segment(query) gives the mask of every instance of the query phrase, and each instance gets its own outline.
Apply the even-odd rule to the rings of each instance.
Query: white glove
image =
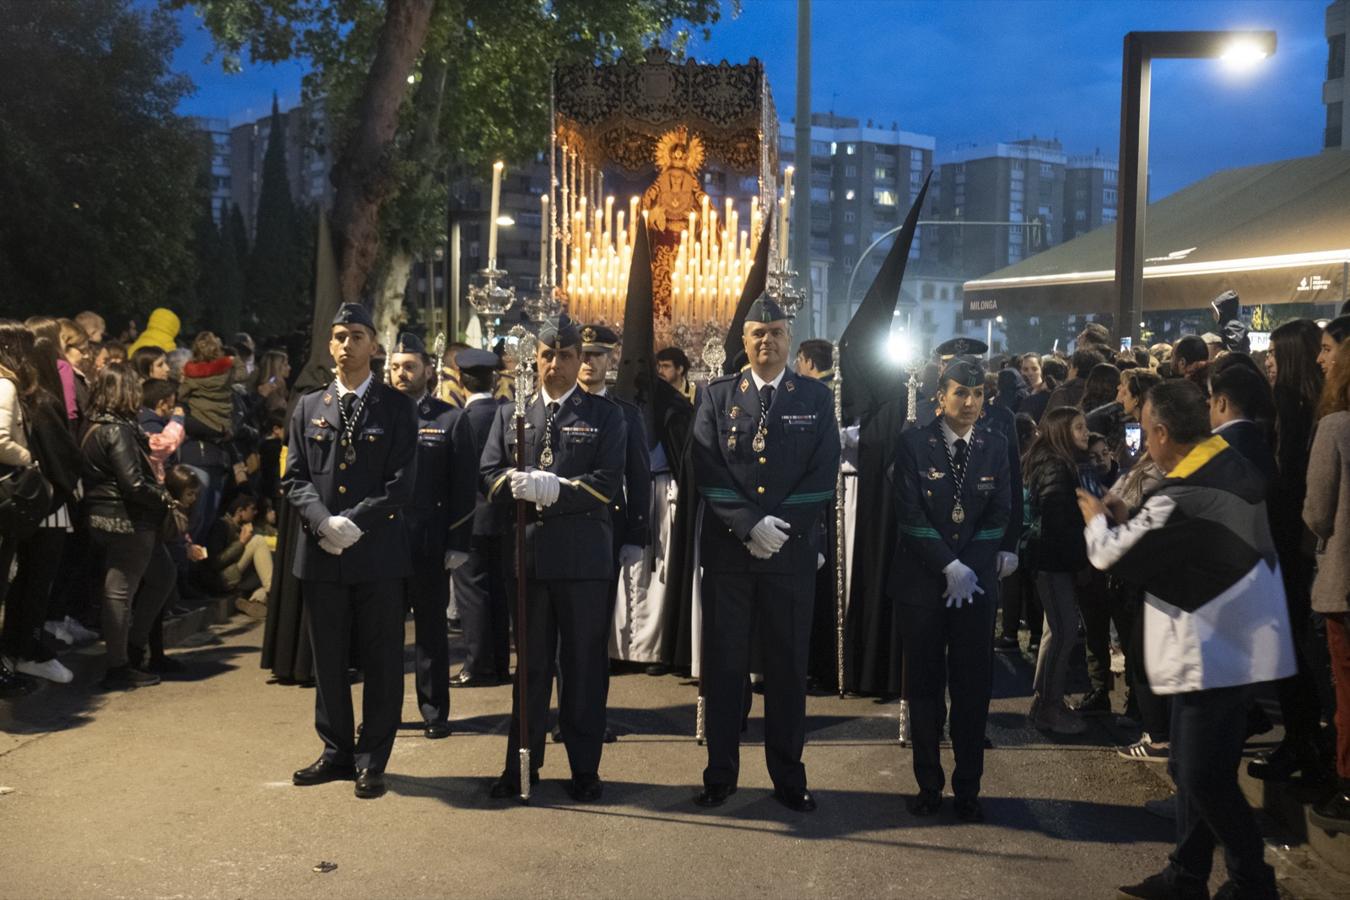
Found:
[[[363,534],[362,530],[349,518],[342,516],[329,516],[319,527],[319,538],[325,538],[340,549],[346,549],[355,544]]]
[[[333,542],[329,538],[323,537],[319,541],[320,547],[326,552],[332,555],[336,556],[341,554],[345,548]]]
[[[458,568],[468,560],[469,556],[468,552],[457,550],[447,550],[444,559],[444,568],[448,571],[452,571]]]
[[[746,543],[745,545],[750,554],[757,559],[766,560],[773,556],[773,552],[762,548],[752,540]]]
[[[823,554],[817,553],[817,562],[816,569],[817,571],[821,570],[825,566],[826,560]]]
[[[859,445],[860,435],[860,426],[854,425],[845,427],[840,429],[841,441],[842,448],[855,448]]]
[[[966,603],[973,602],[975,594],[984,594],[983,589],[979,587],[977,575],[973,571],[958,560],[954,560],[943,570],[947,581],[947,587],[943,596],[947,601],[946,606],[950,608],[959,608]]]
[[[766,558],[778,552],[789,538],[790,524],[786,521],[773,516],[767,516],[754,526],[750,534],[749,543],[765,555],[753,554],[760,558]]]
[[[515,471],[511,475],[511,488],[513,496],[518,499],[534,503],[541,509],[550,506],[557,500],[561,485],[557,476],[552,473],[538,470],[533,470],[526,472]]]
[[[644,553],[644,548],[637,545],[625,544],[620,547],[618,555],[618,562],[621,567],[626,567],[638,563],[642,560]]]
[[[1005,578],[1015,573],[1019,566],[1019,560],[1016,553],[1005,551],[999,551],[997,558],[997,574],[1000,579]]]

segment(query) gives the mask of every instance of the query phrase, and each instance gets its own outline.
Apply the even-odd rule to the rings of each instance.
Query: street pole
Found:
[[[789,249],[793,267],[798,274],[798,286],[804,297],[797,321],[807,323],[798,338],[820,336],[828,332],[828,321],[816,327],[816,301],[812,294],[810,257],[811,225],[810,221],[812,170],[811,143],[811,0],[797,0],[797,71],[794,143],[794,156],[798,185],[795,198],[791,199],[793,227]]]
[[[1142,36],[1132,31],[1124,38],[1118,192],[1115,277],[1118,296],[1115,327],[1119,337],[1129,336],[1137,344],[1143,297],[1143,247],[1148,196],[1147,169],[1149,130],[1151,62],[1146,53]]]

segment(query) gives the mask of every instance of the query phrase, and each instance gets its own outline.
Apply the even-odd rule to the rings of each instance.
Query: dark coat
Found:
[[[493,424],[500,408],[506,401],[496,398],[478,400],[463,407],[462,417],[467,424],[474,443],[478,468],[481,469],[481,460],[491,434]],[[507,521],[509,509],[506,505],[489,503],[479,477],[475,478],[476,503],[472,523],[472,535],[480,537],[503,535],[509,526]]]
[[[961,523],[952,522],[951,514],[957,500],[939,419],[924,428],[907,431],[901,436],[894,472],[899,538],[897,557],[891,569],[887,594],[902,605],[943,606],[946,580],[942,570],[956,558],[975,572],[987,599],[996,602],[998,587],[996,568],[998,552],[1012,514],[1008,449],[1003,437],[986,429],[974,428],[971,437],[961,498],[965,516]]]
[[[478,485],[478,451],[471,424],[460,410],[441,400],[428,396],[417,402],[417,470],[415,487],[403,517],[409,544],[415,558],[441,560],[448,550],[468,551]]]
[[[300,579],[354,584],[407,577],[411,571],[411,557],[399,515],[409,503],[416,482],[417,418],[415,403],[390,386],[374,381],[368,389],[368,399],[353,432],[357,454],[353,464],[344,463],[339,438],[342,430],[340,405],[335,386],[307,395],[297,404],[290,421],[283,489],[290,504],[301,514],[302,528],[292,572]],[[364,533],[358,542],[336,556],[319,547],[318,529],[331,514],[351,518]]]
[[[134,421],[120,417],[100,413],[90,419],[82,441],[83,464],[82,479],[84,494],[80,509],[92,527],[107,531],[122,532],[145,529],[158,529],[171,502],[170,497],[157,480],[150,460],[148,439]]]
[[[29,449],[34,460],[39,463],[43,475],[53,487],[52,502],[48,512],[54,512],[61,506],[72,502],[83,470],[83,460],[80,448],[70,430],[64,407],[61,400],[44,391],[40,391],[34,403],[24,406],[29,426]]]
[[[1088,566],[1082,514],[1078,507],[1076,492],[1080,484],[1076,468],[1060,460],[1050,460],[1038,466],[1028,475],[1027,486],[1034,525],[1026,546],[1025,563],[1030,570],[1036,571],[1077,573]]]
[[[752,449],[759,409],[759,392],[749,371],[711,381],[695,418],[693,454],[698,488],[705,502],[701,543],[701,565],[709,572],[754,572],[813,575],[825,538],[822,515],[833,499],[841,451],[830,389],[819,382],[787,371],[768,411],[766,447],[761,453]],[[770,514],[790,523],[790,537],[782,549],[767,560],[755,559],[746,546],[752,528]]]
[[[547,469],[565,481],[556,502],[542,510],[529,503],[526,533],[526,566],[531,577],[547,580],[608,580],[614,567],[613,534],[610,507],[623,486],[627,429],[623,413],[613,401],[586,393],[577,387],[554,418],[553,464]],[[516,509],[508,481],[516,466],[517,437],[513,405],[503,404],[498,410],[479,466],[483,489],[489,502]],[[526,409],[524,457],[529,468],[539,468],[546,409],[539,395],[534,396]]]
[[[604,395],[614,401],[622,410],[627,428],[624,487],[612,505],[615,532],[614,539],[616,546],[629,545],[644,547],[651,543],[650,513],[652,480],[650,454],[642,413],[636,405],[608,394]]]

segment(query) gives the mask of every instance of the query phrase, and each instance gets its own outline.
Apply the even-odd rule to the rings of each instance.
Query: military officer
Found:
[[[342,304],[331,326],[330,350],[337,366],[337,378],[321,391],[306,395],[297,403],[289,425],[284,491],[303,524],[292,572],[302,583],[317,682],[315,724],[326,749],[316,762],[292,775],[296,786],[354,779],[357,798],[377,798],[385,792],[384,772],[402,713],[403,580],[411,574],[411,560],[399,515],[410,500],[416,477],[417,414],[413,402],[372,375],[371,362],[375,346],[375,329],[368,311],[360,304]],[[348,666],[354,634],[364,669],[363,730],[355,740]]]
[[[946,713],[944,692],[951,690],[950,736],[955,762],[952,778],[956,815],[967,822],[984,820],[978,797],[983,768],[985,730],[992,685],[993,623],[998,601],[998,553],[1012,510],[1008,451],[1003,437],[976,426],[984,401],[984,369],[976,360],[958,356],[946,364],[938,379],[937,417],[926,426],[902,433],[894,469],[899,544],[886,591],[897,605],[904,642],[915,776],[920,791],[910,804],[912,814],[928,817],[940,810],[944,776],[938,749]]]
[[[542,765],[555,655],[561,664],[559,722],[571,769],[570,793],[579,803],[600,800],[603,786],[598,773],[605,731],[608,663],[609,589],[614,568],[613,529],[610,507],[622,489],[627,436],[623,413],[612,401],[581,391],[576,383],[581,364],[581,339],[578,327],[566,315],[547,321],[539,333],[537,361],[540,384],[525,413],[525,470],[516,469],[516,434],[510,406],[500,407],[481,460],[481,474],[489,502],[527,501],[532,516],[526,532],[527,612],[527,659],[517,662],[517,672],[525,665],[528,677],[528,722],[532,766]],[[494,799],[518,795],[519,693],[515,691],[505,770],[491,789]]]
[[[738,785],[740,731],[746,708],[745,680],[750,666],[752,638],[758,636],[765,679],[765,756],[777,800],[797,812],[815,810],[801,757],[804,742],[807,663],[816,571],[824,556],[823,512],[832,499],[841,452],[831,393],[825,385],[787,370],[790,329],[785,313],[766,295],[752,303],[742,331],[749,369],[713,380],[696,412],[693,449],[696,480],[704,500],[701,546],[704,640],[701,672],[706,700],[706,739],[708,758],[703,790],[694,801],[704,807],[720,806]]]
[[[446,621],[449,598],[449,574],[467,561],[478,480],[478,453],[470,426],[459,410],[428,392],[433,366],[420,337],[403,332],[391,348],[388,363],[391,385],[417,404],[417,474],[414,494],[402,518],[412,555],[413,573],[406,583],[406,601],[415,615],[415,682],[419,709],[425,724],[424,735],[432,740],[449,736],[449,644]]]
[[[627,432],[624,486],[612,505],[616,566],[611,598],[614,603],[624,573],[643,561],[645,549],[651,542],[650,516],[651,512],[651,459],[641,410],[635,405],[608,392],[606,377],[614,361],[613,354],[618,345],[618,335],[607,326],[596,324],[582,327],[582,364],[579,375],[579,384],[586,392],[612,400],[619,406],[624,416]]]
[[[508,530],[509,509],[504,505],[488,503],[484,490],[476,488],[476,504],[473,516],[469,559],[453,573],[455,600],[462,624],[466,652],[462,670],[451,679],[451,687],[477,687],[501,684],[510,678],[510,625],[505,563],[502,551],[503,536]],[[475,445],[476,460],[480,460],[502,401],[494,397],[492,393],[500,360],[493,352],[469,348],[462,350],[455,357],[460,383],[465,391],[463,418],[468,423]]]

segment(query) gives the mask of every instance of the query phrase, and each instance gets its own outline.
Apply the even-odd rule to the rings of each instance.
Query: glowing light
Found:
[[[1267,58],[1269,54],[1265,48],[1253,41],[1247,40],[1238,40],[1229,45],[1221,55],[1221,59],[1231,69],[1248,69]]]
[[[886,352],[888,357],[893,364],[903,367],[911,363],[915,357],[915,346],[909,335],[904,332],[893,332],[888,337],[886,343]]]
[[[497,216],[495,222],[500,227],[511,227],[515,225],[515,221],[513,217],[505,214]]]

